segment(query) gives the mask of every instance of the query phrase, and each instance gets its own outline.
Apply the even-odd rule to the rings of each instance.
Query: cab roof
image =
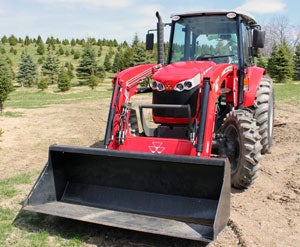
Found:
[[[179,14],[172,14],[171,17],[172,18],[175,16],[186,17],[195,16],[199,16],[208,15],[206,16],[213,15],[226,15],[230,13],[231,13],[242,16],[242,18],[246,20],[251,24],[257,24],[256,20],[249,14],[243,11],[227,10],[206,10],[208,11],[194,12],[190,12]]]

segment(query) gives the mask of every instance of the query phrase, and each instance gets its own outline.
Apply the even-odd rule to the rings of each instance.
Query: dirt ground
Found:
[[[239,191],[232,189],[231,198],[231,214],[229,224],[219,235],[216,241],[208,245],[209,247],[230,246],[299,246],[300,239],[300,107],[288,105],[276,105],[274,137],[274,141],[271,153],[262,156],[261,162],[262,166],[255,184],[245,191]],[[40,109],[4,109],[8,111],[22,113],[22,117],[0,117],[0,127],[4,132],[0,139],[0,179],[8,178],[25,172],[42,170],[47,159],[49,145],[53,143],[87,146],[91,146],[103,139],[106,122],[109,100],[99,100],[78,104],[56,105]],[[198,242],[128,231],[113,228],[98,226],[93,226],[91,232],[85,242],[85,246],[205,246]],[[30,189],[31,185],[23,188],[20,202],[24,200]],[[20,204],[7,206],[21,208]]]

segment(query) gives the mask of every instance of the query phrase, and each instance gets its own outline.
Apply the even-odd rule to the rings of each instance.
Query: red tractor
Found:
[[[254,66],[254,59],[258,49],[264,46],[264,33],[252,17],[244,13],[217,11],[172,15],[172,23],[164,24],[157,12],[158,23],[157,30],[158,64],[148,64],[132,67],[118,73],[113,80],[114,85],[103,148],[88,148],[56,145],[50,147],[49,160],[24,205],[25,210],[49,214],[101,224],[152,233],[205,241],[212,241],[227,224],[230,207],[230,185],[240,189],[246,189],[256,177],[261,153],[268,152],[272,144],[274,108],[273,89],[272,81],[264,77],[265,69]],[[167,63],[163,62],[165,57],[163,37],[165,24],[171,26]],[[147,49],[153,49],[153,33],[147,32]],[[149,95],[138,104],[134,102],[138,94]],[[151,126],[149,126],[149,117],[145,116],[146,109],[151,109]]]

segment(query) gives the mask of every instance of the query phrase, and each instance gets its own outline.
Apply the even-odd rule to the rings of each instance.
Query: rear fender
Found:
[[[246,74],[245,79],[248,80],[248,90],[245,90],[244,93],[244,99],[243,106],[246,107],[250,107],[254,105],[254,103],[256,95],[260,82],[262,78],[265,73],[265,69],[259,67],[253,66],[246,69]]]

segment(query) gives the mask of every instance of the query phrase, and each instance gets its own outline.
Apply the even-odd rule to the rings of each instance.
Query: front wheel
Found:
[[[233,187],[240,189],[244,189],[251,185],[256,177],[258,177],[256,173],[260,166],[259,161],[261,154],[261,149],[262,147],[260,141],[261,137],[260,137],[257,125],[252,113],[246,110],[238,109],[228,113],[222,125],[221,130],[225,138],[226,154],[230,162],[231,166],[231,183]]]

